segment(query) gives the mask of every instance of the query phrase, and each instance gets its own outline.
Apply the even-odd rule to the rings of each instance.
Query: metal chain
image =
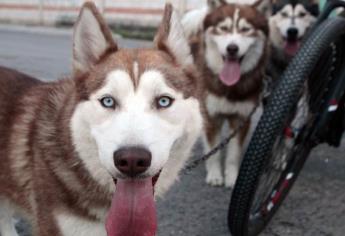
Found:
[[[194,169],[203,162],[207,160],[213,156],[215,154],[226,147],[230,141],[232,139],[233,139],[244,126],[246,122],[250,121],[253,115],[254,115],[258,108],[261,102],[265,99],[270,96],[272,88],[272,84],[274,83],[272,77],[266,74],[264,74],[263,86],[264,86],[261,94],[259,97],[258,101],[255,105],[253,109],[249,114],[247,118],[241,122],[235,130],[225,138],[215,147],[207,153],[197,158],[196,160],[192,161],[183,168],[181,173],[186,175],[190,174],[193,169]]]
[[[260,100],[259,98],[259,102],[255,105],[253,109],[245,120],[242,120],[235,130],[225,138],[215,147],[207,153],[203,155],[202,155],[195,160],[191,162],[183,169],[181,173],[186,175],[190,174],[192,170],[196,168],[199,164],[207,160],[215,154],[226,147],[230,141],[232,139],[233,139],[244,126],[246,122],[250,121],[252,117],[255,113],[256,111],[259,106],[261,98]]]

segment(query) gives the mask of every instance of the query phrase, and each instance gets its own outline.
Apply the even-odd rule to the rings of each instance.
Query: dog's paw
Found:
[[[211,169],[213,170],[208,171],[206,179],[206,183],[212,186],[222,186],[224,183],[224,179],[222,175],[221,171],[215,168]]]
[[[234,166],[233,166],[229,168],[228,167],[225,173],[225,187],[228,188],[233,188],[236,182],[238,174],[238,168],[237,168]]]

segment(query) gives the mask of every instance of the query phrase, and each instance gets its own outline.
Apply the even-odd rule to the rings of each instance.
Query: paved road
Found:
[[[341,149],[335,149],[323,146],[314,151],[307,164],[293,191],[275,219],[263,235],[268,236],[274,235],[285,236],[343,236],[345,232],[345,139]],[[180,182],[175,185],[164,199],[158,200],[159,220],[159,236],[224,236],[229,235],[226,223],[227,208],[231,192],[222,188],[214,188],[206,186],[203,181],[205,174],[204,166],[200,166],[191,175],[182,177]],[[4,29],[0,27],[0,64],[20,70],[44,80],[54,80],[70,73],[71,43],[71,38],[69,34],[61,33],[42,33]],[[148,43],[130,40],[120,40],[120,45],[126,47],[148,46]],[[197,147],[195,153],[201,153],[203,148]],[[21,223],[19,228],[25,228]],[[24,232],[20,235],[30,235]]]

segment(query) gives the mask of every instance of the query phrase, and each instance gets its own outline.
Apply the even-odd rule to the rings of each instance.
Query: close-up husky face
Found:
[[[176,12],[167,7],[162,25],[156,37],[156,49],[118,49],[105,25],[87,7],[82,11],[75,29],[74,40],[74,69],[77,76],[76,83],[81,101],[74,113],[71,125],[73,132],[73,141],[86,166],[94,176],[97,181],[111,185],[111,178],[97,168],[97,163],[101,163],[114,179],[139,178],[153,177],[162,172],[160,178],[168,178],[169,173],[179,170],[186,159],[202,128],[202,118],[199,101],[201,94],[187,42],[184,37]],[[168,162],[174,163],[168,169],[163,169]],[[170,183],[165,183],[164,187],[168,189]],[[94,146],[97,153],[92,152]]]
[[[288,56],[293,56],[299,48],[302,39],[305,35],[307,31],[316,20],[316,18],[319,12],[319,7],[317,1],[313,0],[304,0],[300,1],[294,0],[280,0],[274,2],[273,7],[273,15],[270,19],[271,37],[272,42],[275,47],[283,49]]]
[[[268,24],[264,15],[253,6],[247,5],[225,4],[215,9],[207,15],[204,22],[205,40],[205,54],[208,67],[216,74],[218,74],[221,80],[225,85],[230,86],[235,85],[240,79],[241,75],[252,71],[258,64],[264,53],[266,42],[268,35]]]

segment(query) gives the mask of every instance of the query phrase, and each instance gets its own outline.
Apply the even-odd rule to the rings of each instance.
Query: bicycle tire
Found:
[[[263,168],[266,161],[266,157],[272,151],[276,138],[282,131],[286,119],[291,111],[298,101],[299,94],[306,80],[315,67],[321,55],[328,49],[330,44],[345,34],[345,19],[337,17],[325,20],[311,33],[284,73],[278,85],[272,94],[250,142],[247,150],[244,156],[236,183],[232,195],[229,209],[228,220],[229,228],[233,236],[247,236],[256,235],[261,232],[274,214],[264,222],[262,226],[254,232],[249,232],[250,224],[250,212]],[[305,156],[301,158],[296,175],[301,170],[312,146],[306,148]]]

